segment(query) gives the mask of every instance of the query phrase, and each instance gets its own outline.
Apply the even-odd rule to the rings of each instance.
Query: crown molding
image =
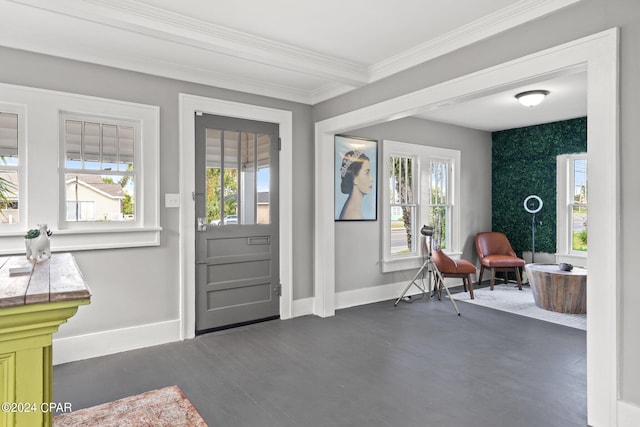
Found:
[[[91,52],[68,49],[64,47],[42,49],[40,45],[31,45],[22,41],[14,41],[6,44],[10,48],[73,60],[156,76],[195,83],[218,88],[237,91],[311,105],[312,101],[310,91],[294,87],[275,84],[267,81],[247,78],[211,70],[187,66],[183,64],[164,62],[151,58],[128,55],[107,56],[95,51]]]
[[[505,31],[527,22],[567,7],[583,0],[522,0],[511,5],[429,41],[379,62],[369,68],[369,83],[379,80],[469,45]]]
[[[368,68],[364,65],[263,38],[151,6],[132,0],[57,0],[53,2],[46,0],[8,0],[14,3],[80,19],[91,22],[137,33],[162,40],[194,47],[242,59],[358,87],[368,82]]]
[[[94,51],[78,51],[71,47],[61,46],[33,46],[23,40],[16,39],[3,41],[6,46],[149,74],[314,105],[407,69],[573,4],[583,0],[523,0],[439,37],[400,53],[368,67],[364,65],[259,37],[145,4],[134,0],[8,0],[8,2],[70,17],[161,40],[176,46],[188,46],[261,65],[311,76],[325,83],[314,89],[308,90],[290,85],[274,84],[265,79],[254,79],[187,65],[158,58],[141,57],[112,52],[108,54]]]
[[[311,105],[314,105],[346,93],[356,89],[355,87],[334,82],[330,82],[311,91],[310,93]]]

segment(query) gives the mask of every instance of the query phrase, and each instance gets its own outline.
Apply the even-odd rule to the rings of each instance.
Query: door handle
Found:
[[[198,217],[197,220],[197,231],[202,232],[206,231],[207,229],[207,218],[205,217]]]

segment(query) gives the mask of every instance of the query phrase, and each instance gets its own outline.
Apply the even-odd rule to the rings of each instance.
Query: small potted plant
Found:
[[[51,259],[50,242],[50,237],[53,233],[48,229],[46,224],[38,224],[38,228],[28,230],[25,237],[26,258],[35,262],[44,255]]]

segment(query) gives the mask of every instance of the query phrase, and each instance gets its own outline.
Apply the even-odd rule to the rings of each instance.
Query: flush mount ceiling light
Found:
[[[533,91],[528,91],[516,94],[515,97],[522,105],[528,107],[532,107],[536,106],[542,102],[549,93],[549,91],[543,90],[531,90]]]

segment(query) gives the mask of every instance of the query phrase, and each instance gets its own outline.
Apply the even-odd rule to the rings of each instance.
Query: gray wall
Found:
[[[293,173],[296,178],[293,184],[293,191],[296,196],[293,207],[293,299],[313,296],[312,230],[313,226],[313,129],[310,106],[157,77],[148,75],[4,48],[0,48],[0,82],[155,105],[160,106],[160,189],[161,197],[160,224],[163,228],[160,247],[75,252],[75,257],[91,289],[93,296],[91,305],[81,308],[73,320],[60,328],[57,338],[117,329],[177,319],[179,314],[179,209],[164,207],[164,193],[179,193],[179,161],[178,96],[180,92],[288,110],[293,112]]]
[[[640,288],[637,284],[637,274],[631,266],[640,258],[640,223],[637,219],[640,208],[640,194],[637,190],[640,174],[637,162],[640,157],[640,145],[637,141],[640,130],[640,122],[637,118],[640,113],[640,64],[638,53],[640,42],[640,3],[636,0],[584,0],[575,5],[436,59],[342,96],[313,107],[314,121],[327,118],[390,98],[511,60],[548,48],[618,26],[621,33],[620,56],[620,146],[621,216],[620,220],[622,265],[620,305],[621,335],[620,357],[621,399],[640,405],[640,343],[638,339],[637,326],[640,322],[640,312],[637,308],[640,297]]]
[[[463,246],[463,258],[475,261],[475,252],[473,248],[473,237],[476,232],[490,230],[491,224],[491,133],[413,118],[408,118],[348,132],[352,135],[374,139],[381,141],[385,139],[402,142],[461,150],[461,193],[459,198],[462,210],[461,223],[461,242]],[[365,287],[409,281],[413,276],[416,270],[381,273],[380,261],[382,257],[381,248],[381,217],[382,213],[381,190],[382,181],[381,172],[382,168],[379,159],[378,166],[378,221],[335,222],[335,231],[336,293]],[[381,143],[378,148],[380,157],[382,150]],[[468,215],[471,210],[474,214]]]

